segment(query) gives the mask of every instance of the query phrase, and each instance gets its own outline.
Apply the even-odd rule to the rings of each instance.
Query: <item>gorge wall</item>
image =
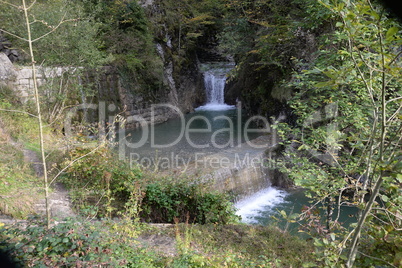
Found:
[[[127,77],[114,66],[103,67],[101,71],[89,71],[81,68],[67,67],[37,67],[37,83],[41,91],[46,91],[46,85],[54,84],[55,80],[66,75],[69,80],[74,80],[75,87],[91,87],[92,94],[87,94],[81,90],[81,94],[75,97],[75,104],[89,103],[98,104],[102,102],[106,104],[114,104],[114,109],[106,109],[106,116],[122,113],[126,118],[131,118],[126,126],[128,128],[134,128],[139,127],[141,123],[153,124],[163,122],[178,115],[178,111],[185,113],[192,111],[195,103],[202,103],[205,96],[202,75],[199,71],[196,61],[175,75],[175,66],[170,58],[165,57],[166,44],[158,44],[159,55],[164,62],[163,74],[161,86],[156,92],[146,91],[140,85],[135,83],[135,77]],[[13,64],[8,56],[0,51],[0,85],[12,88],[23,104],[34,98],[32,67]],[[93,112],[90,121],[98,121],[97,112]],[[171,105],[178,110],[168,109],[166,105]],[[59,92],[45,92],[55,96]]]
[[[38,73],[37,82],[49,99],[55,99],[57,94],[69,94],[69,106],[76,106],[80,104],[98,104],[102,102],[108,104],[114,104],[113,108],[106,110],[106,116],[119,113],[130,119],[126,127],[131,128],[137,128],[141,123],[160,123],[178,115],[176,111],[162,107],[158,107],[157,104],[167,104],[172,106],[182,113],[188,113],[205,101],[205,95],[202,75],[198,68],[197,44],[194,38],[188,38],[188,27],[183,27],[180,20],[172,18],[182,16],[174,1],[143,1],[141,10],[133,3],[124,7],[123,13],[112,14],[110,19],[116,19],[120,24],[112,27],[105,33],[104,42],[108,42],[106,52],[113,53],[114,60],[105,67],[38,67]],[[0,49],[3,53],[1,68],[2,84],[14,89],[24,103],[33,97],[33,81],[31,68],[23,65],[28,56],[23,53],[24,49],[16,49],[7,38],[13,38],[0,33]],[[72,85],[69,89],[62,92],[57,88],[57,83],[64,84],[68,80]],[[97,113],[92,111],[88,117],[93,121],[97,121]],[[127,15],[134,16],[129,22],[121,17]],[[120,43],[122,38],[126,38],[128,43]],[[52,83],[52,87],[46,86]],[[110,22],[106,20],[105,25]]]
[[[229,8],[223,5],[204,3],[195,3],[190,5],[180,4],[172,0],[139,1],[140,9],[134,5],[126,6],[123,13],[113,14],[111,18],[119,23],[106,31],[103,42],[108,42],[107,52],[114,53],[115,60],[100,72],[100,70],[81,72],[77,81],[78,85],[91,84],[91,94],[83,94],[75,97],[77,101],[72,105],[84,102],[91,103],[106,102],[115,104],[117,108],[110,113],[123,113],[126,117],[141,118],[150,123],[159,123],[176,116],[176,112],[162,108],[155,108],[156,118],[151,118],[152,104],[170,104],[184,113],[190,112],[195,107],[204,103],[205,97],[202,75],[198,67],[200,62],[233,60],[238,65],[226,89],[225,100],[229,105],[241,101],[245,110],[251,115],[259,114],[268,118],[285,114],[290,121],[293,112],[287,105],[287,98],[292,94],[291,89],[282,87],[282,81],[290,78],[293,71],[300,67],[291,59],[298,58],[307,63],[313,59],[316,48],[316,33],[289,26],[287,21],[276,21],[277,17],[300,7],[289,1],[284,1],[290,5],[273,7],[267,2],[265,15],[253,14],[254,4],[247,6],[250,12],[245,15],[236,7],[241,3],[235,3]],[[13,85],[24,99],[28,97],[31,86],[30,70],[24,67],[15,69]],[[54,75],[50,69],[42,68],[38,83],[43,84],[54,76],[76,71],[70,68],[56,68]],[[23,57],[2,37],[0,46],[12,61]],[[127,126],[133,128],[138,127],[139,122],[133,121]],[[265,22],[269,22],[278,27],[266,27]],[[297,19],[300,12],[291,15]],[[128,15],[133,16],[128,20],[123,19]],[[100,13],[99,18],[103,18],[106,14]],[[283,27],[286,31],[275,31]],[[265,23],[255,23],[256,19]],[[126,43],[118,43],[126,39]],[[138,34],[143,39],[137,39]]]

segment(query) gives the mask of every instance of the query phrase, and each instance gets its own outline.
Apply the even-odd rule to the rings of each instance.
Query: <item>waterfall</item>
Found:
[[[265,216],[275,214],[275,210],[278,205],[286,203],[285,198],[288,194],[286,191],[282,190],[273,187],[269,187],[259,191],[254,194],[236,202],[235,206],[237,210],[236,214],[242,217],[242,222],[249,223],[258,223],[263,217],[268,218]]]
[[[226,81],[226,77],[225,74],[223,74],[211,71],[207,71],[209,72],[204,73],[204,80],[207,97],[207,104],[224,104],[224,89]]]
[[[196,108],[196,110],[221,110],[234,109],[235,106],[225,104],[224,99],[224,91],[226,82],[226,78],[227,74],[233,67],[233,63],[209,63],[201,66],[201,70],[203,71],[206,96],[207,101],[205,105],[200,107]]]

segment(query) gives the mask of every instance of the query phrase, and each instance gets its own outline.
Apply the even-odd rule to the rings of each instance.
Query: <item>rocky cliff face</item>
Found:
[[[132,117],[128,123],[127,127],[132,128],[138,127],[142,123],[152,124],[159,123],[166,121],[177,116],[178,112],[187,113],[193,110],[194,104],[202,102],[203,93],[204,95],[202,76],[198,71],[196,64],[182,72],[177,78],[173,77],[174,68],[172,62],[168,62],[164,70],[164,77],[165,85],[157,92],[155,97],[156,101],[149,98],[148,94],[137,88],[135,84],[131,83],[125,83],[124,80],[115,68],[111,67],[105,67],[100,75],[92,72],[82,72],[78,73],[76,68],[59,67],[51,68],[38,68],[37,73],[37,81],[39,86],[49,83],[55,78],[67,74],[75,77],[77,83],[91,84],[95,92],[94,97],[76,96],[78,102],[85,103],[83,102],[99,105],[113,105],[113,109],[106,109],[106,116],[118,113],[123,113],[127,118]],[[0,81],[1,85],[11,87],[24,103],[33,95],[33,86],[32,69],[29,67],[14,66],[10,60],[4,53],[0,53]],[[96,121],[98,112],[94,112],[90,121]],[[167,106],[175,107],[177,111]]]
[[[156,47],[163,63],[163,74],[162,83],[159,89],[155,92],[147,92],[132,83],[128,81],[124,82],[117,74],[114,79],[119,81],[115,84],[120,100],[120,105],[121,109],[125,109],[125,114],[127,118],[131,117],[131,121],[128,125],[129,128],[135,128],[142,124],[136,118],[144,120],[148,123],[152,124],[164,122],[172,118],[177,117],[179,112],[184,113],[190,112],[204,101],[205,97],[203,78],[198,68],[196,58],[189,58],[186,64],[180,65],[173,59],[174,55],[172,55],[168,42],[164,43],[157,43]]]
[[[150,23],[149,27],[152,28],[155,52],[158,58],[153,60],[159,62],[162,67],[159,76],[159,87],[151,86],[142,80],[141,73],[131,73],[116,67],[109,68],[102,77],[88,79],[97,84],[97,101],[112,102],[118,107],[118,112],[123,112],[128,121],[127,128],[135,128],[144,123],[149,124],[161,123],[171,118],[177,117],[179,113],[188,113],[205,101],[205,95],[202,75],[198,67],[198,57],[195,46],[189,45],[185,32],[181,27],[179,20],[175,20],[172,16],[178,15],[175,5],[171,5],[162,0],[140,1]],[[158,72],[155,70],[143,70],[147,72]]]
[[[251,53],[242,59],[241,63],[237,71],[237,75],[228,86],[225,97],[228,103],[234,104],[237,98],[241,101],[244,109],[250,114],[255,115],[255,114],[262,115],[268,118],[285,115],[287,123],[293,123],[295,119],[291,110],[287,103],[292,93],[292,89],[283,86],[284,81],[290,81],[292,72],[300,67],[293,62],[292,58],[298,59],[307,64],[313,61],[317,47],[317,36],[310,32],[299,29],[292,33],[294,42],[287,44],[289,52],[283,53],[285,56],[281,55],[282,58],[277,59],[273,57],[271,61],[265,61],[260,55]]]
[[[106,116],[122,113],[128,120],[127,128],[135,128],[144,123],[151,124],[160,123],[177,116],[179,112],[184,113],[191,112],[194,107],[202,103],[205,97],[202,75],[198,70],[197,57],[195,53],[187,53],[184,49],[180,49],[177,42],[180,38],[175,36],[175,32],[170,32],[167,28],[161,34],[167,37],[163,40],[156,38],[155,49],[163,65],[162,77],[159,89],[149,87],[139,78],[141,74],[131,73],[127,74],[122,70],[114,66],[108,66],[99,71],[86,71],[81,68],[61,67],[38,68],[38,86],[44,85],[52,82],[54,78],[66,75],[73,77],[78,87],[91,87],[93,96],[88,96],[83,92],[75,96],[75,103],[91,103],[99,106],[99,108],[106,107]],[[13,65],[12,61],[16,61],[19,55],[17,49],[10,50],[12,44],[0,35],[0,49],[8,54],[0,53],[0,83],[14,89],[23,102],[27,101],[33,94],[33,86],[32,69],[28,66],[19,66]],[[96,122],[98,119],[99,111],[91,111],[88,120]],[[154,8],[151,2],[149,8]],[[170,106],[175,108],[166,108]]]

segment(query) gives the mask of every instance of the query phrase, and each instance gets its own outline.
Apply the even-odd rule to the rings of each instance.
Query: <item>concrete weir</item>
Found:
[[[188,176],[194,176],[202,182],[208,182],[212,184],[212,189],[222,192],[227,192],[235,195],[237,200],[243,198],[271,185],[268,175],[268,165],[269,151],[272,147],[271,139],[271,135],[264,135],[252,140],[214,154],[207,155],[197,158],[188,165],[185,169],[179,170],[175,169],[175,173],[180,172]]]

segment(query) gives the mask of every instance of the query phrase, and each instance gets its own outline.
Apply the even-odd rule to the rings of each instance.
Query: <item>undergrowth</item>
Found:
[[[168,267],[174,268],[187,267],[300,267],[306,262],[311,261],[312,246],[273,227],[242,225],[223,225],[209,224],[203,225],[184,223],[177,223],[162,227],[137,224],[131,227],[138,233],[134,237],[127,236],[125,222],[115,221],[87,221],[83,219],[74,220],[69,219],[47,230],[40,219],[32,219],[27,227],[17,226],[1,226],[1,237],[0,250],[9,254],[18,265],[32,267]],[[167,253],[160,249],[165,246],[156,241],[149,239],[144,241],[144,237],[160,236],[175,239],[175,243],[167,250],[174,253]]]
[[[18,218],[24,218],[33,212],[33,203],[43,196],[40,191],[40,181],[36,176],[32,168],[24,159],[23,148],[24,150],[24,142],[33,142],[37,132],[36,123],[35,118],[25,113],[20,109],[22,104],[18,100],[10,89],[0,85],[0,213]]]
[[[25,218],[34,211],[33,205],[42,195],[40,189],[40,181],[35,175],[30,166],[24,162],[22,151],[9,144],[0,143],[0,214],[10,215],[16,218]]]
[[[199,183],[195,179],[187,178],[166,177],[156,174],[148,173],[138,166],[130,166],[126,162],[118,160],[116,155],[107,147],[99,148],[94,151],[90,148],[77,147],[69,152],[66,162],[85,156],[68,168],[62,180],[69,189],[75,208],[88,217],[99,218],[109,218],[123,215],[130,211],[135,211],[133,217],[141,221],[157,223],[173,223],[176,217],[181,222],[186,221],[188,216],[191,223],[229,223],[238,221],[233,204],[229,201],[230,197],[225,194],[211,191],[209,184]]]
[[[68,166],[60,179],[70,190],[70,196],[77,211],[85,217],[66,220],[47,229],[42,218],[32,218],[27,221],[27,226],[14,225],[0,226],[0,251],[5,251],[13,257],[15,263],[23,267],[171,267],[300,267],[303,262],[309,258],[311,250],[305,243],[269,227],[259,227],[237,224],[239,219],[236,215],[230,196],[212,191],[209,183],[200,183],[190,178],[165,177],[152,173],[146,172],[138,166],[130,166],[123,161],[119,161],[108,145],[96,147],[76,147],[63,156],[60,150],[52,151],[57,145],[53,142],[48,142],[47,154],[49,162],[59,162],[58,166],[49,163],[50,172],[58,172],[64,167]],[[0,212],[19,218],[25,218],[33,212],[33,204],[43,195],[40,190],[41,182],[36,176],[31,166],[24,160],[23,148],[38,152],[36,118],[24,112],[23,107],[7,88],[0,89],[0,136]],[[175,238],[175,255],[168,255],[138,242],[140,237],[147,233]],[[172,223],[167,231],[152,227],[144,222]],[[51,138],[52,133],[48,130],[47,137]]]
[[[0,247],[1,250],[11,256],[14,262],[21,267],[130,267],[161,267],[159,263],[159,257],[151,254],[141,247],[138,247],[136,240],[127,240],[124,233],[115,230],[106,222],[98,222],[68,220],[53,227],[48,230],[41,219],[31,219],[27,227],[15,226],[3,226],[2,231]]]

